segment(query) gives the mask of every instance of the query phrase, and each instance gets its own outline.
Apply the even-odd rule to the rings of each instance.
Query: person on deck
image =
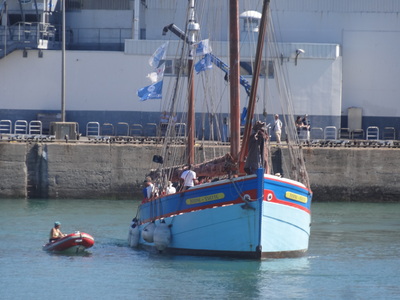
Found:
[[[300,136],[300,133],[303,127],[303,122],[301,116],[299,116],[296,118],[295,125],[297,131],[297,135]]]
[[[188,189],[194,186],[197,179],[196,177],[196,173],[193,170],[193,166],[189,164],[189,168],[182,173],[181,177],[181,181],[183,181],[183,187],[182,189],[183,191]]]
[[[265,168],[265,173],[269,174],[268,157],[268,148],[267,144],[269,136],[267,132],[265,123],[258,121],[253,127],[253,132],[250,137],[248,155],[245,164],[244,169],[247,174],[255,174],[258,168]]]
[[[306,138],[309,142],[310,138],[310,126],[311,128],[310,122],[308,118],[308,114],[305,114],[302,120],[303,127],[301,128],[304,130],[306,130]]]
[[[277,144],[280,144],[281,142],[282,123],[281,120],[280,121],[278,113],[274,115],[274,121],[273,130],[275,134],[276,138]]]
[[[144,186],[143,192],[145,200],[147,200],[155,196],[155,187],[153,183],[151,178],[147,176],[144,182]]]
[[[60,231],[61,223],[57,221],[57,222],[54,223],[54,227],[51,229],[50,234],[49,242],[53,242],[67,235],[64,234]]]

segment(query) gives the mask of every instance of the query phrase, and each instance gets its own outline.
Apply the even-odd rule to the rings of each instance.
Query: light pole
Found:
[[[62,69],[61,96],[61,121],[63,122],[67,121],[65,119],[65,100],[66,96],[65,85],[66,78],[65,80],[66,75],[65,64],[65,50],[66,44],[65,37],[66,35],[65,30],[66,32],[65,23],[66,25],[65,18],[65,1],[67,0],[61,0],[62,4]]]

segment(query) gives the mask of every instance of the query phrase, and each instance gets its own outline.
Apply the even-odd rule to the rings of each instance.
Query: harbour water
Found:
[[[400,222],[400,203],[316,203],[312,205],[313,218],[309,251],[305,257],[293,259],[275,259],[260,261],[181,256],[163,256],[129,248],[127,244],[128,225],[134,215],[139,201],[92,200],[29,200],[1,199],[0,207],[0,299],[209,299],[400,299],[400,240],[399,236]],[[64,234],[79,230],[94,235],[96,243],[85,255],[73,256],[50,254],[42,251],[41,247],[46,241],[54,221],[61,221]]]

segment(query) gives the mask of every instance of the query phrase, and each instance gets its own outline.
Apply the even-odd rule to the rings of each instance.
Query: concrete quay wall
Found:
[[[398,167],[400,160],[400,149],[396,148],[335,148],[326,147],[322,148],[304,148],[303,152],[314,196],[315,201],[335,201],[380,202],[400,202],[400,172]]]
[[[68,143],[20,143],[0,143],[0,198],[28,198],[113,199],[129,199],[141,196],[140,187],[146,173],[156,165],[152,161],[153,155],[160,153],[160,145]],[[400,201],[400,172],[397,165],[400,160],[400,149],[386,148],[304,148],[303,151],[314,196],[314,201],[372,201],[377,202]],[[211,157],[212,148],[204,148],[196,147],[197,157],[204,158]],[[220,147],[221,155],[227,151],[228,147]],[[284,149],[283,156],[287,157]],[[181,146],[182,156],[184,150]]]

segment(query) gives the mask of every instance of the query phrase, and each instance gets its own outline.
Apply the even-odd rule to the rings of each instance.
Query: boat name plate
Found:
[[[225,194],[223,193],[216,193],[218,194],[213,194],[205,196],[198,197],[194,198],[190,198],[186,200],[186,204],[189,205],[197,204],[212,201],[219,200],[225,198]]]
[[[308,200],[306,196],[304,196],[294,193],[290,192],[286,192],[285,195],[286,198],[300,202],[305,203],[307,203]]]

